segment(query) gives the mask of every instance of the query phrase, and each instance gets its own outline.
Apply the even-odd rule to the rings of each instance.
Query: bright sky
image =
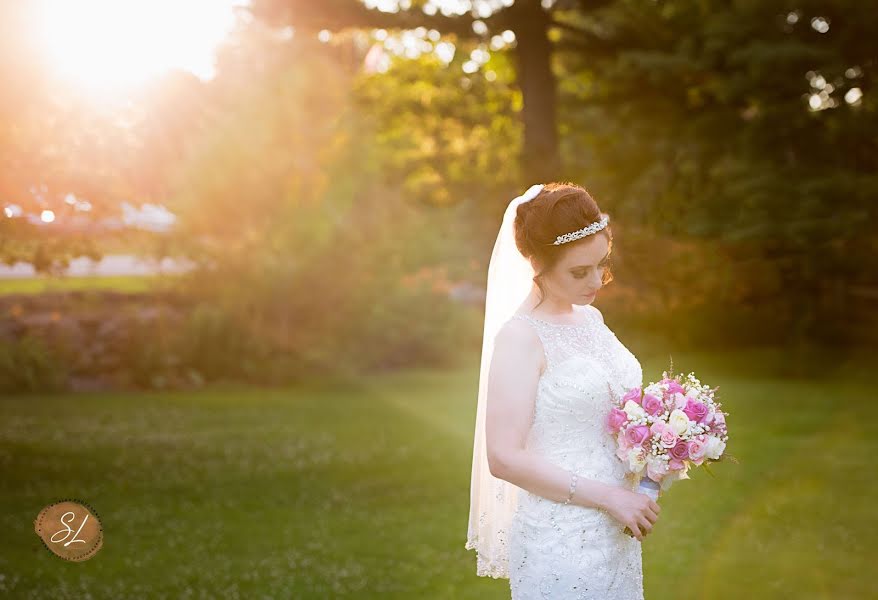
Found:
[[[246,0],[38,0],[35,18],[36,36],[58,74],[88,91],[103,92],[119,91],[173,68],[185,69],[204,79],[212,77],[214,49],[234,24],[233,6],[247,4]]]

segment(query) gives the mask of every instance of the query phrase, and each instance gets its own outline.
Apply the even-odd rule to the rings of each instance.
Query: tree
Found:
[[[640,223],[667,235],[703,238],[719,252],[729,253],[742,268],[729,274],[728,289],[744,289],[743,301],[787,323],[790,338],[838,343],[863,336],[863,331],[878,329],[867,302],[878,287],[874,259],[878,156],[878,106],[874,92],[878,14],[851,0],[831,3],[770,1],[675,0],[651,3],[621,0],[593,15],[621,51],[612,55],[565,54],[557,70],[564,83],[559,112],[576,167],[600,197],[614,197],[616,213],[628,223]]]
[[[563,167],[559,146],[556,108],[558,83],[552,68],[553,54],[557,51],[568,49],[579,51],[608,52],[613,51],[596,34],[558,19],[564,11],[586,13],[608,3],[604,0],[592,2],[541,2],[537,0],[517,0],[509,6],[496,6],[491,10],[485,10],[486,4],[470,3],[470,10],[463,14],[428,14],[423,11],[424,2],[410,2],[411,8],[388,12],[368,8],[359,0],[335,0],[320,2],[304,0],[254,0],[252,10],[256,16],[275,26],[291,26],[306,34],[324,30],[336,32],[351,28],[382,28],[388,30],[402,30],[422,27],[439,31],[463,41],[481,41],[508,30],[516,34],[515,60],[518,86],[521,91],[523,103],[521,114],[524,127],[524,141],[520,158],[522,182],[547,181],[562,177]]]

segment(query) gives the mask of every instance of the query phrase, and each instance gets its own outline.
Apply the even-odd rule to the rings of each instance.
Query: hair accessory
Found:
[[[603,229],[609,223],[609,215],[605,215],[600,221],[597,221],[579,230],[564,234],[558,236],[552,245],[558,245],[570,242],[587,236],[595,233]]]

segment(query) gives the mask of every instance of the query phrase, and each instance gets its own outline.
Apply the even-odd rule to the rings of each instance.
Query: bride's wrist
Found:
[[[600,491],[597,495],[596,499],[597,509],[606,510],[612,505],[616,490],[613,486],[601,483]]]
[[[613,503],[614,491],[614,487],[596,479],[590,478],[584,478],[580,476],[573,498],[570,502],[579,506],[604,510]]]

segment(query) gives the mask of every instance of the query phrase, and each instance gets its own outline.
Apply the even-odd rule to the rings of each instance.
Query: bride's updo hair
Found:
[[[598,232],[571,242],[554,245],[557,236],[581,229],[602,218],[604,214],[587,190],[580,186],[570,182],[553,182],[544,185],[539,194],[533,199],[518,206],[514,223],[514,231],[516,246],[523,256],[529,259],[534,266],[535,272],[534,280],[541,292],[541,304],[546,295],[543,280],[544,274],[552,270],[566,250],[588,239],[593,235],[604,235],[608,238],[610,253],[612,249],[612,233],[609,224]],[[608,265],[603,272],[602,284],[608,284],[614,278]]]

